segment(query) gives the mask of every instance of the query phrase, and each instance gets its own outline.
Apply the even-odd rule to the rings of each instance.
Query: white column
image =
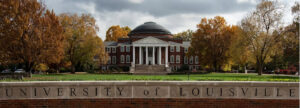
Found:
[[[159,46],[159,50],[158,59],[158,64],[161,65],[161,46]]]
[[[139,63],[141,66],[142,62],[142,48],[143,47],[139,46]]]
[[[149,62],[148,61],[148,46],[146,46],[146,64],[147,66]]]
[[[166,46],[165,51],[165,66],[168,67],[168,46]]]
[[[155,65],[155,47],[153,45],[153,52],[152,56],[153,54],[152,59],[153,57],[152,65]]]
[[[134,66],[135,64],[135,46],[133,46],[133,55],[132,53],[133,57],[133,62],[132,60]]]

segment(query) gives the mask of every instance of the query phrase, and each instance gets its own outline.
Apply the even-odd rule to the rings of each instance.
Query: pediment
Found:
[[[150,36],[145,38],[132,42],[134,43],[132,44],[168,44],[168,42],[164,41],[154,37]]]

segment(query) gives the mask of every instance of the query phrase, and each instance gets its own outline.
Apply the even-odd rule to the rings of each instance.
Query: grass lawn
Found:
[[[5,79],[0,81],[90,81],[111,80],[155,80],[174,81],[187,81],[188,79],[188,75],[137,75],[117,74],[43,74],[38,74],[40,75],[35,74],[30,78],[25,78],[22,80]],[[267,81],[288,82],[299,82],[299,76],[292,76],[272,75],[265,75],[259,76],[256,74],[246,74],[226,73],[211,73],[207,74],[191,74],[189,80],[196,81]]]

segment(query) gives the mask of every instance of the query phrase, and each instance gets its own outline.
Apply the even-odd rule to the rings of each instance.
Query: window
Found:
[[[170,56],[170,62],[173,63],[174,63],[174,56],[172,56],[174,55]]]
[[[122,56],[121,54],[121,56],[120,60],[121,58],[120,62],[123,63],[124,63],[125,60],[123,59],[125,59],[123,54]]]
[[[174,52],[174,46],[170,46],[170,52]]]
[[[187,53],[188,52],[188,48],[184,48],[184,52]]]
[[[130,63],[130,55],[127,55],[126,58],[126,63]]]
[[[193,64],[193,56],[191,56],[190,59],[190,64]]]
[[[180,52],[180,46],[176,46],[176,52]]]
[[[124,52],[124,46],[120,46],[120,52]]]
[[[199,60],[198,56],[195,56],[195,64],[198,64],[199,62]]]
[[[130,46],[126,46],[126,52],[130,52]]]
[[[188,64],[188,57],[186,55],[184,58],[184,64]]]
[[[110,53],[110,48],[108,47],[106,47],[106,52],[109,53]]]
[[[112,49],[112,53],[116,53],[116,48],[114,47],[112,47],[111,51]]]
[[[177,55],[176,58],[176,63],[180,63],[180,55]]]
[[[111,64],[111,57],[109,55],[108,59],[107,64]]]
[[[112,64],[116,64],[116,56],[112,56]]]

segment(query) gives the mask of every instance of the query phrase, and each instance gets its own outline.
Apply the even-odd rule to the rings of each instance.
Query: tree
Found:
[[[91,15],[81,14],[83,15],[79,16],[76,14],[71,15],[65,14],[61,14],[60,17],[61,24],[63,25],[64,30],[64,34],[66,38],[65,46],[66,60],[71,62],[71,73],[75,73],[76,69],[76,66],[81,67],[88,67],[89,65],[93,65],[94,61],[93,63],[94,57],[97,55],[101,55],[98,57],[105,58],[105,55],[103,55],[104,50],[104,46],[102,42],[101,38],[98,37],[96,32],[99,30],[97,24],[96,26],[95,20]]]
[[[232,27],[228,26],[224,18],[219,16],[217,16],[213,19],[209,19],[203,18],[200,23],[200,24],[197,25],[197,30],[193,35],[191,44],[191,48],[189,52],[189,55],[195,55],[199,57],[200,61],[206,65],[212,66],[214,71],[219,71],[219,70],[224,63],[226,63],[229,57],[229,51],[231,36],[233,33]]]
[[[283,59],[279,61],[283,61],[282,66],[283,64],[283,68],[287,68],[285,67],[289,65],[299,64],[299,32],[300,10],[300,4],[299,2],[295,2],[295,4],[291,9],[293,15],[295,16],[293,20],[293,23],[281,29],[279,33],[282,33],[279,35],[282,35],[282,38],[280,39],[282,44],[281,45],[282,53],[283,53],[280,59]]]
[[[5,60],[0,60],[1,61],[7,61],[4,63],[20,63],[25,64],[25,70],[28,72],[32,70],[34,66],[40,63],[47,63],[47,64],[60,62],[63,55],[63,44],[64,38],[62,35],[62,28],[57,17],[53,11],[46,10],[44,4],[40,3],[36,0],[2,0],[0,3],[0,43],[0,47],[1,57],[5,57]]]
[[[97,42],[99,42],[98,45],[99,49],[98,47],[97,54],[98,58],[96,58],[100,61],[99,62],[98,61],[99,65],[105,65],[107,63],[108,59],[108,53],[106,53],[105,48],[105,46],[101,38],[100,39],[99,37]]]
[[[188,30],[178,33],[174,35],[174,38],[181,38],[185,41],[191,41],[192,37],[194,32],[192,30],[188,29]]]
[[[250,55],[249,47],[247,41],[245,39],[245,32],[243,32],[241,28],[237,26],[233,26],[234,30],[234,35],[233,33],[230,43],[231,41],[230,52],[230,59],[232,60],[233,64],[238,66],[240,69],[240,66],[244,67],[244,72],[247,73],[246,68],[247,70],[247,65],[252,59]]]
[[[116,26],[112,26],[107,30],[106,35],[106,40],[104,41],[116,41],[120,38],[128,38],[128,34],[131,30],[128,26],[122,27],[118,26],[120,25],[114,25]]]
[[[294,7],[293,5],[291,9],[292,13],[293,15],[294,13],[294,22],[298,22],[299,25],[300,19],[300,2],[295,2]]]
[[[258,72],[258,75],[261,75],[264,67],[264,64],[269,61],[268,60],[272,54],[272,50],[274,50],[278,43],[281,35],[273,35],[272,31],[277,30],[278,30],[279,25],[281,24],[282,14],[282,10],[280,6],[277,2],[273,1],[262,0],[262,2],[258,4],[255,11],[253,12],[248,16],[242,20],[241,27],[245,33],[247,35],[244,35],[246,39],[246,40],[249,44],[251,49],[251,54],[255,57],[256,61],[256,68]]]

